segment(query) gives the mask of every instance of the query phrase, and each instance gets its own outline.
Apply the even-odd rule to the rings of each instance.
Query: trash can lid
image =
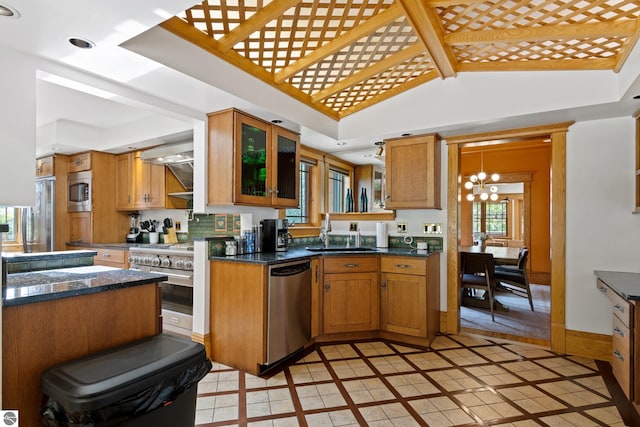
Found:
[[[45,371],[41,377],[42,392],[66,407],[73,407],[79,410],[98,408],[116,402],[183,372],[207,359],[204,346],[188,339],[166,334],[160,334],[55,366]]]

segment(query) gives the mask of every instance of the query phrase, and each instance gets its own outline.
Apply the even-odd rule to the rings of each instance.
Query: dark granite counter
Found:
[[[8,275],[6,284],[3,288],[2,303],[4,307],[26,304],[101,292],[146,284],[167,280],[167,275],[147,273],[137,271],[116,269],[111,267],[97,266],[87,266],[85,267],[78,267],[22,273]]]
[[[96,255],[97,251],[87,250],[73,250],[69,251],[36,252],[33,253],[11,252],[2,252],[2,259],[3,263],[11,263],[35,261],[46,261],[56,259],[64,259],[82,257],[92,257]]]
[[[594,271],[594,275],[605,283],[619,295],[626,300],[640,300],[640,273],[605,271]]]
[[[438,253],[441,251],[431,251],[400,248],[377,248],[371,251],[362,251],[350,250],[346,248],[343,250],[324,252],[316,252],[308,250],[304,248],[291,248],[284,252],[264,253],[247,254],[232,256],[209,256],[209,260],[222,260],[242,262],[246,263],[273,264],[311,258],[319,256],[356,256],[379,255],[408,256],[413,257],[426,258],[434,253]]]

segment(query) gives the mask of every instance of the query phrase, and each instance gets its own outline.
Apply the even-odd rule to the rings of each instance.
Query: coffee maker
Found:
[[[137,212],[129,215],[130,217],[130,228],[128,233],[126,237],[126,243],[142,243],[143,239],[143,235],[142,234],[139,226],[138,221],[139,214]]]
[[[262,229],[262,252],[277,252],[286,251],[292,239],[291,235],[288,231],[288,219],[266,219],[261,221]]]

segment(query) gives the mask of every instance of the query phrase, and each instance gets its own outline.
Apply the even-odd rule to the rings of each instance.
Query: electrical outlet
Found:
[[[408,224],[403,222],[398,222],[397,225],[397,232],[400,233],[407,233],[408,229]]]
[[[349,231],[358,231],[358,222],[350,222]]]
[[[426,234],[442,234],[442,224],[438,223],[424,223],[423,226],[423,233]]]

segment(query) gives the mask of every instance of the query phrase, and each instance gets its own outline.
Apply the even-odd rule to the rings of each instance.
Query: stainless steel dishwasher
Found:
[[[267,334],[267,365],[274,363],[298,350],[310,341],[311,335],[311,269],[309,260],[280,264],[269,266]]]

